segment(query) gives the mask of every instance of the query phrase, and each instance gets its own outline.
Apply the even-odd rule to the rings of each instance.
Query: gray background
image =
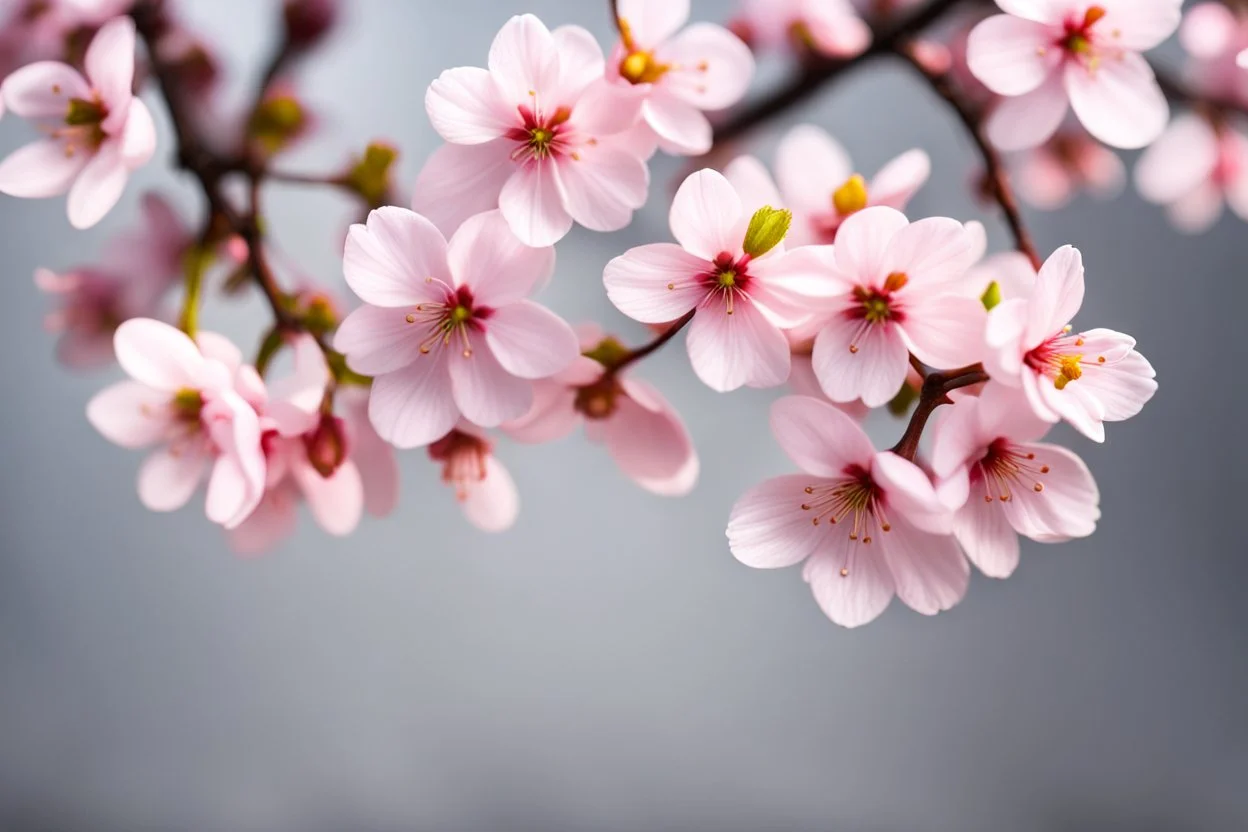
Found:
[[[1111,428],[1107,446],[1069,438],[1099,476],[1105,518],[1095,538],[1052,549],[1028,544],[1018,575],[1003,584],[977,577],[960,607],[932,621],[895,604],[877,623],[850,633],[824,620],[795,570],[762,574],[735,563],[722,536],[731,502],[752,483],[788,468],[765,428],[770,391],[720,397],[696,383],[679,343],[643,368],[684,411],[702,454],[703,481],[690,498],[663,501],[634,487],[579,436],[553,446],[500,448],[523,492],[523,515],[512,533],[490,538],[464,523],[422,452],[404,453],[402,510],[343,541],[327,539],[305,517],[296,538],[265,560],[236,561],[198,507],[170,516],[144,512],[132,488],[139,457],[109,445],[83,421],[85,400],[118,373],[77,377],[55,365],[40,319],[47,304],[29,282],[34,267],[88,263],[111,234],[134,221],[141,186],[156,186],[198,211],[194,190],[154,163],[98,229],[72,234],[61,201],[0,201],[7,290],[0,379],[5,390],[0,459],[0,829],[315,830],[1231,830],[1248,828],[1248,676],[1245,665],[1242,406],[1244,226],[1228,219],[1206,238],[1181,238],[1132,194],[1108,207],[1084,201],[1057,215],[1028,214],[1043,249],[1079,244],[1090,267],[1083,323],[1129,330],[1158,369],[1162,391],[1139,419]],[[421,105],[426,84],[445,66],[483,63],[492,34],[511,12],[536,11],[549,23],[579,22],[607,39],[606,0],[457,0],[453,3],[351,0],[349,23],[300,79],[325,124],[288,166],[324,170],[376,135],[402,144],[406,187],[436,142]],[[866,171],[916,144],[933,153],[937,169],[913,213],[985,218],[997,246],[1007,243],[996,220],[966,196],[972,158],[955,121],[902,71],[877,64],[799,114],[834,130]],[[575,230],[559,248],[560,270],[545,300],[572,320],[596,317],[636,341],[644,334],[609,307],[599,281],[604,261],[632,244],[667,239],[666,204],[677,163],[657,163],[650,203],[629,230],[606,236]],[[337,254],[349,205],[328,194],[273,188],[271,220],[287,258],[344,293]],[[272,34],[269,1],[178,3],[227,53],[234,99]],[[251,347],[265,317],[257,301],[211,304],[204,319]],[[873,427],[880,442],[893,442],[901,427],[885,418]],[[6,150],[26,135],[10,118],[0,132]],[[728,6],[702,2],[695,13],[722,18]]]

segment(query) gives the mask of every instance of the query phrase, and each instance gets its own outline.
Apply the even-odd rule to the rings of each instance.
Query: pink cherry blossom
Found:
[[[1126,180],[1125,167],[1116,154],[1080,131],[1059,131],[1044,144],[1024,153],[1016,166],[1016,184],[1020,196],[1035,207],[1044,210],[1054,210],[1066,206],[1081,189],[1100,199],[1110,199],[1120,193]]]
[[[770,424],[779,444],[803,473],[769,479],[740,497],[732,511],[727,530],[730,549],[743,564],[758,568],[782,568],[804,562],[803,575],[825,615],[844,627],[857,627],[878,618],[895,594],[912,609],[929,616],[950,608],[963,598],[969,583],[969,566],[951,535],[952,516],[921,469],[891,452],[877,452],[862,429],[849,417],[824,401],[803,397],[788,397],[773,404]]]
[[[0,76],[7,75],[20,66],[36,61],[63,58],[69,49],[71,39],[82,32],[95,29],[109,19],[125,13],[132,4],[132,0],[18,0],[4,4],[6,13],[0,20]]]
[[[968,270],[963,290],[968,296],[982,300],[992,285],[996,284],[995,292],[999,295],[999,301],[1012,299],[1029,297],[1034,287],[1036,276],[1036,270],[1028,256],[1016,251],[1008,251],[989,255],[983,258]]]
[[[1201,233],[1212,227],[1222,215],[1224,203],[1241,218],[1248,221],[1248,135],[1230,123],[1213,124],[1197,114],[1183,114],[1176,118],[1159,139],[1144,152],[1135,170],[1136,187],[1145,199],[1166,206],[1169,218],[1178,229],[1187,233]]]
[[[1104,421],[1123,421],[1137,414],[1157,390],[1154,369],[1136,350],[1134,338],[1105,328],[1075,332],[1069,324],[1082,304],[1084,293],[1084,267],[1080,251],[1069,245],[1056,251],[1041,268],[1029,297],[1004,301],[991,311],[986,329],[987,351],[984,362],[991,378],[1012,387],[1021,387],[1037,415],[1050,423],[1064,419],[1093,441],[1105,441]]]
[[[132,92],[135,61],[135,28],[129,17],[120,17],[104,25],[91,42],[85,57],[86,78],[69,65],[48,60],[30,64],[6,77],[1,88],[8,110],[33,121],[48,136],[19,149],[0,162],[0,191],[18,197],[39,198],[68,193],[68,216],[74,228],[87,228],[96,224],[117,202],[132,171],[146,163],[154,153],[156,137],[153,122],[145,105]]]
[[[969,559],[988,577],[1008,578],[1018,566],[1020,550],[1018,534],[1048,544],[1091,535],[1100,516],[1098,489],[1089,469],[1077,455],[1062,447],[1039,442],[1050,425],[1037,417],[1021,392],[990,382],[979,397],[960,398],[937,424],[933,442],[932,466],[938,478],[938,492],[946,503],[955,509],[954,534]]]
[[[1248,78],[1243,57],[1248,51],[1248,19],[1218,1],[1193,4],[1185,13],[1179,31],[1179,39],[1190,58],[1184,69],[1187,81],[1198,93],[1209,98],[1229,101],[1248,102]]]
[[[977,256],[977,233],[955,220],[936,217],[910,223],[903,214],[889,207],[874,207],[854,214],[841,226],[835,247],[812,247],[824,263],[826,290],[821,304],[826,311],[814,345],[813,367],[826,395],[836,403],[861,399],[869,407],[879,407],[893,398],[906,379],[911,352],[922,362],[936,368],[956,368],[974,363],[981,357],[984,305],[959,289]]]
[[[1139,148],[1153,142],[1165,127],[1170,111],[1147,61],[1140,55],[1168,38],[1179,27],[1181,0],[997,0],[997,5],[1008,14],[992,16],[976,26],[968,41],[968,61],[973,74],[995,93],[1008,97],[992,114],[987,127],[990,139],[1004,150],[1018,150],[1040,144],[1054,134],[1069,106],[1092,136],[1114,147]]]
[[[586,352],[566,370],[550,379],[535,382],[533,406],[525,416],[503,425],[503,431],[518,442],[543,443],[563,438],[583,424],[588,438],[604,445],[621,470],[640,486],[662,496],[682,496],[694,488],[700,467],[692,441],[680,416],[653,385],[632,377],[629,371],[607,372],[603,364],[589,355],[618,353],[625,348],[593,325],[578,327],[582,350]]]
[[[463,224],[448,243],[428,219],[400,207],[385,207],[372,211],[366,224],[351,226],[343,264],[348,285],[366,304],[349,315],[337,330],[334,343],[354,371],[375,377],[370,398],[370,418],[379,435],[400,448],[424,446],[448,433],[462,417],[485,428],[524,415],[533,401],[532,380],[548,377],[566,368],[579,354],[576,335],[563,320],[526,297],[553,272],[554,249],[521,245],[498,210],[478,215]]]
[[[902,210],[928,179],[931,167],[929,157],[921,149],[910,150],[888,163],[870,180],[856,172],[845,149],[825,131],[812,125],[798,125],[785,136],[778,149],[775,166],[783,206],[794,211],[794,221],[789,242],[794,246],[816,243],[832,243],[846,218],[867,207],[882,205]]]
[[[116,359],[133,380],[120,382],[97,394],[88,405],[87,415],[92,425],[111,441],[128,449],[162,446],[148,457],[139,473],[138,488],[140,500],[152,511],[173,511],[186,504],[204,477],[208,475],[206,512],[210,520],[233,529],[251,513],[264,494],[266,472],[259,418],[247,398],[264,386],[252,368],[242,365],[238,350],[220,335],[201,331],[196,341],[166,323],[137,317],[119,325],[115,338]]]
[[[851,57],[863,51],[871,43],[871,31],[849,0],[745,0],[738,15],[733,21],[732,28],[754,47],[769,50],[780,50],[795,46],[833,58]]]
[[[611,231],[625,227],[646,198],[649,174],[641,157],[646,151],[610,139],[635,125],[643,97],[629,86],[608,83],[601,48],[585,29],[568,25],[551,32],[534,15],[513,17],[499,32],[491,48],[488,69],[463,67],[447,70],[430,86],[424,102],[434,128],[449,143],[430,157],[417,182],[412,206],[448,233],[473,214],[499,207],[516,236],[530,246],[551,246],[567,233],[574,221],[592,230]]]
[[[780,244],[755,256],[745,253],[747,229],[756,210],[764,204],[747,205],[728,179],[709,168],[691,174],[680,187],[670,209],[670,227],[680,245],[663,243],[636,247],[608,263],[603,276],[610,300],[627,316],[644,323],[663,323],[693,312],[686,344],[695,373],[711,388],[725,393],[743,386],[768,387],[783,384],[790,372],[790,350],[781,327],[796,325],[809,317],[796,290],[812,276],[812,261],[801,253],[785,254]]]
[[[515,484],[508,471],[493,454],[493,445],[482,433],[470,425],[462,424],[428,447],[430,459],[442,465],[442,480],[454,489],[455,498],[467,519],[484,532],[503,532],[514,524],[519,508],[519,498]]]
[[[660,145],[666,152],[683,155],[701,155],[711,150],[713,128],[703,112],[725,109],[740,100],[748,89],[754,70],[754,61],[749,49],[737,36],[717,25],[698,22],[680,31],[689,16],[689,0],[619,0],[618,11],[622,39],[612,52],[607,71],[609,78],[618,84],[634,85],[644,96],[641,113],[646,124],[658,135]]]

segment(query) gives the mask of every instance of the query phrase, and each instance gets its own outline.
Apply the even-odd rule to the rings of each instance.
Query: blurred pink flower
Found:
[[[1111,199],[1120,193],[1126,181],[1125,167],[1117,155],[1081,131],[1059,131],[1044,144],[1024,153],[1016,164],[1016,180],[1019,196],[1040,210],[1054,210],[1066,206],[1081,189],[1100,199]]]
[[[871,43],[871,31],[848,0],[744,0],[737,16],[733,19],[732,28],[755,49],[778,50],[795,47],[816,52],[827,57],[838,58],[850,57],[863,51]]]
[[[1187,81],[1199,94],[1212,98],[1248,104],[1248,77],[1242,57],[1248,49],[1248,18],[1218,2],[1196,3],[1187,10],[1179,30],[1179,41],[1190,56],[1184,71]]]
[[[929,616],[951,608],[964,596],[969,584],[969,567],[952,535],[953,514],[940,500],[926,474],[914,464],[890,452],[877,452],[862,429],[849,417],[824,401],[803,397],[789,397],[774,403],[770,422],[778,443],[803,473],[769,479],[742,496],[733,508],[727,529],[730,549],[739,561],[756,568],[781,568],[804,562],[803,574],[825,614],[840,626],[855,627],[874,621],[896,595],[912,609]]]
[[[1186,233],[1202,233],[1212,227],[1222,215],[1224,203],[1242,219],[1248,221],[1248,137],[1241,129],[1228,123],[1215,126],[1198,114],[1184,114],[1175,118],[1166,131],[1141,157],[1135,170],[1135,181],[1140,194],[1147,200],[1167,207],[1167,214],[1176,228]]]
[[[455,497],[467,519],[484,532],[503,532],[513,525],[518,514],[519,500],[517,489],[508,471],[493,454],[493,445],[484,435],[470,425],[462,424],[428,447],[429,456],[434,461],[442,464],[442,481],[453,488]]]

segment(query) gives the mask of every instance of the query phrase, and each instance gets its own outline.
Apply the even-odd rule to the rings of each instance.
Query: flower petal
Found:
[[[603,279],[609,299],[625,315],[643,323],[666,323],[677,319],[697,305],[706,292],[696,277],[712,268],[711,264],[673,244],[652,244],[634,248],[611,260],[606,266]]]
[[[480,529],[487,532],[503,532],[514,524],[519,508],[519,497],[514,481],[505,467],[494,456],[490,455],[485,458],[485,477],[468,485],[461,506],[466,518]]]
[[[621,0],[618,4],[618,13],[620,20],[626,23],[634,43],[640,48],[649,50],[661,44],[675,34],[690,17],[690,0]]]
[[[1025,349],[1033,348],[1056,334],[1075,317],[1083,302],[1085,289],[1084,266],[1080,251],[1072,246],[1067,245],[1058,249],[1048,258],[1039,271],[1030,301],[1029,320],[1022,344]]]
[[[481,343],[473,344],[470,357],[452,350],[447,359],[454,401],[465,418],[474,424],[485,428],[495,427],[506,421],[518,418],[527,412],[532,402],[532,382],[516,377],[506,370],[489,347]]]
[[[410,364],[421,356],[420,345],[429,332],[420,324],[407,322],[407,309],[365,305],[353,311],[341,323],[334,336],[334,349],[343,354],[352,370],[363,375],[374,376],[394,372]]]
[[[895,593],[894,579],[878,547],[872,548],[850,540],[847,534],[835,534],[828,540],[826,528],[822,532],[826,541],[820,551],[810,559],[804,571],[804,575],[822,611],[836,624],[849,628],[855,628],[871,622],[887,608]]]
[[[69,190],[74,180],[92,158],[84,153],[67,154],[65,146],[61,142],[45,139],[27,144],[10,154],[0,164],[0,191],[11,196],[26,198],[42,198],[62,194]]]
[[[827,535],[826,528],[813,525],[810,513],[800,508],[810,498],[804,489],[819,482],[809,475],[797,474],[769,479],[749,490],[733,505],[727,528],[727,535],[731,552],[740,562],[755,568],[783,568],[799,563],[815,552]]]
[[[479,145],[502,137],[517,121],[517,114],[513,106],[504,99],[490,72],[479,67],[460,67],[445,70],[430,85],[425,96],[425,105],[428,116],[434,128],[445,141],[462,145]]]
[[[489,71],[506,101],[513,104],[529,101],[534,92],[541,93],[555,90],[559,80],[559,56],[554,38],[541,20],[530,13],[512,17],[499,31],[491,46],[488,59]]]
[[[1169,117],[1169,107],[1150,66],[1141,55],[1127,51],[1116,59],[1101,61],[1092,72],[1077,64],[1067,64],[1064,79],[1072,108],[1082,124],[1093,136],[1111,146],[1129,149],[1144,147],[1158,138],[1165,128]]]
[[[805,212],[826,210],[834,191],[845,183],[853,173],[850,157],[843,147],[823,129],[804,124],[795,127],[786,134],[778,147],[775,166],[776,176],[788,208]]]
[[[673,200],[669,217],[671,229],[678,242],[688,252],[706,261],[713,261],[721,252],[735,253],[739,251],[743,241],[738,232],[743,212],[741,200],[734,188],[722,174],[710,169],[703,169],[692,174],[683,181]]]
[[[789,396],[775,401],[770,410],[770,426],[773,434],[784,451],[799,468],[814,476],[828,478],[842,477],[847,467],[855,465],[869,470],[875,455],[874,446],[860,426],[848,415],[828,402],[804,396]]]
[[[618,230],[628,225],[635,210],[645,203],[649,181],[647,165],[633,154],[604,143],[583,146],[575,155],[559,159],[555,164],[556,184],[566,210],[576,222],[589,229],[604,232]]]
[[[448,259],[456,287],[466,286],[471,289],[476,303],[492,307],[506,306],[528,296],[537,285],[547,280],[555,269],[555,250],[551,247],[532,247],[524,244],[515,236],[500,211],[491,211],[469,218],[457,231],[448,246]]]
[[[348,459],[338,466],[329,477],[324,477],[311,466],[306,457],[302,455],[292,466],[291,471],[295,481],[299,486],[318,525],[329,534],[337,536],[346,536],[356,529],[362,516],[364,507],[364,490],[359,471],[353,461]]]
[[[424,446],[442,437],[453,428],[461,413],[452,395],[446,350],[437,350],[399,371],[378,376],[373,381],[369,403],[369,417],[379,436],[399,448],[410,448]]]
[[[91,399],[87,407],[87,420],[108,440],[123,447],[134,449],[149,446],[168,437],[173,424],[168,392],[154,389],[137,381],[123,381],[106,388]]]
[[[133,98],[132,89],[135,67],[136,32],[134,22],[127,16],[122,15],[105,23],[94,36],[85,54],[84,65],[87,77],[109,112],[101,126],[108,133],[115,133],[129,116],[127,111]]]
[[[697,107],[674,96],[666,95],[662,89],[654,91],[643,104],[642,115],[646,122],[662,140],[680,151],[681,155],[697,156],[707,153],[712,146],[713,134],[711,123]]]
[[[564,237],[570,229],[573,221],[564,204],[557,181],[554,160],[532,160],[516,169],[503,187],[499,199],[499,207],[515,235],[526,245],[537,247],[551,246]]]
[[[900,155],[881,168],[872,179],[868,189],[869,198],[872,205],[881,205],[903,210],[914,195],[928,180],[931,170],[931,159],[923,150],[913,149]]]
[[[1010,525],[1003,507],[994,497],[986,500],[978,494],[972,494],[966,503],[956,514],[954,526],[955,537],[970,561],[988,577],[1003,579],[1010,577],[1019,565],[1020,547],[1017,533]]]
[[[1061,72],[1056,72],[1046,82],[1027,94],[1003,99],[992,109],[986,124],[986,133],[992,144],[1004,151],[1015,151],[1039,146],[1055,134],[1069,108],[1069,99]]]
[[[836,314],[817,335],[812,356],[813,368],[826,395],[834,402],[852,402],[860,398],[869,407],[878,407],[890,402],[904,383],[909,368],[907,347],[897,327],[874,325],[863,328],[861,321]]]
[[[202,447],[179,448],[169,447],[155,451],[147,457],[140,469],[138,477],[138,491],[141,502],[151,511],[167,512],[179,509],[188,502],[198,486],[208,465],[208,458]]]
[[[703,382],[716,391],[729,392],[747,384],[752,387],[772,387],[786,382],[790,369],[790,352],[787,340],[778,328],[768,320],[751,300],[739,295],[730,314],[719,301],[704,303],[692,320],[687,338],[687,349],[694,371]]]
[[[118,328],[113,339],[118,361],[124,371],[137,381],[150,387],[167,392],[175,392],[183,388],[198,389],[206,371],[206,362],[196,345],[186,334],[168,324],[151,319],[138,318],[125,321]]]
[[[443,302],[452,281],[447,262],[447,244],[444,237],[429,220],[407,209],[395,206],[386,206],[370,212],[366,224],[353,224],[348,233],[344,256],[344,275],[349,286],[365,303],[383,307],[409,307],[425,302]]]
[[[888,274],[886,267],[890,257],[890,246],[894,237],[910,224],[903,213],[892,208],[880,206],[867,208],[853,214],[844,221],[837,233],[834,255],[836,269],[844,279],[852,283],[873,286],[879,286]]]
[[[470,216],[498,208],[500,192],[517,167],[510,157],[510,146],[505,138],[479,145],[444,144],[432,153],[422,168],[416,182],[412,200],[412,209],[430,219],[448,239]]]
[[[971,31],[967,41],[966,61],[972,74],[994,93],[1006,96],[1017,96],[1031,92],[1041,85],[1062,60],[1063,50],[1053,45],[1054,33],[1050,26],[1007,15],[995,15],[981,22]]]
[[[881,536],[879,546],[894,578],[898,598],[920,614],[931,615],[952,608],[964,597],[969,585],[969,566],[953,537],[928,534],[914,527],[904,519],[893,520],[891,531]]]
[[[78,229],[90,228],[100,221],[116,204],[124,190],[130,173],[121,155],[120,143],[106,141],[80,172],[70,190],[68,197],[68,214],[71,225]]]
[[[3,79],[3,94],[8,110],[21,117],[29,119],[45,119],[62,121],[68,112],[70,99],[89,99],[91,95],[90,85],[76,69],[58,61],[37,61],[16,70]]]
[[[904,321],[898,328],[908,349],[925,364],[940,369],[952,369],[968,366],[981,360],[984,352],[984,331],[987,321],[987,314],[982,303],[978,299],[949,294],[939,294],[923,298],[913,313],[908,313]]]
[[[871,467],[872,480],[884,491],[886,501],[891,511],[898,513],[911,524],[926,532],[933,534],[949,534],[952,529],[952,516],[948,508],[939,498],[927,474],[914,463],[889,451],[876,454]]]
[[[580,353],[577,335],[564,320],[546,308],[531,301],[521,300],[497,309],[486,323],[485,339],[495,357],[508,373],[526,379],[536,379],[552,376],[568,367]]]
[[[721,26],[699,21],[689,26],[656,51],[656,59],[673,67],[659,81],[665,90],[702,110],[720,110],[737,103],[746,93],[754,74],[755,64],[751,51],[738,37]]]

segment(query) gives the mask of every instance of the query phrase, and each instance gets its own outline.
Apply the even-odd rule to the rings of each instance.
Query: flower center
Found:
[[[884,515],[884,492],[874,483],[867,469],[855,464],[845,467],[843,478],[822,480],[805,488],[806,500],[800,505],[801,511],[810,513],[813,526],[825,524],[831,529],[848,529],[848,537],[853,542],[868,545],[873,541],[875,532],[889,533],[892,528]],[[850,561],[857,547],[853,547],[840,571],[841,577],[848,577],[852,568]]]
[[[752,278],[748,273],[749,255],[744,255],[738,260],[729,252],[721,252],[714,261],[712,270],[702,276],[702,281],[712,295],[719,294],[724,302],[726,314],[730,315],[734,314],[734,306],[739,294],[747,297],[746,290]],[[669,284],[669,289],[675,289],[674,284]]]
[[[1072,382],[1079,380],[1084,375],[1085,339],[1080,335],[1070,335],[1070,326],[1026,354],[1025,363],[1037,373],[1051,379],[1057,391],[1063,390]],[[1098,355],[1095,360],[1098,365],[1106,363],[1106,356]]]
[[[107,136],[101,125],[108,115],[108,108],[97,98],[88,99],[70,98],[67,102],[63,125],[50,130],[52,137],[63,141],[65,155],[72,158],[81,147],[93,152],[101,146]],[[52,92],[57,95],[62,94],[59,85],[53,85]]]
[[[469,333],[483,331],[483,322],[494,314],[491,307],[476,304],[471,290],[465,285],[455,289],[432,277],[427,277],[426,283],[438,282],[447,293],[443,302],[428,302],[417,305],[404,315],[406,323],[423,327],[427,334],[419,348],[421,354],[426,355],[439,348],[449,347],[453,341],[461,344],[463,357],[470,358],[473,353]]]
[[[855,174],[832,193],[832,204],[836,211],[842,218],[867,208],[869,195],[865,179],[859,174]]]
[[[619,72],[622,77],[633,84],[649,84],[656,83],[671,69],[671,65],[658,62],[652,53],[639,50],[633,50],[622,59],[619,66]]]
[[[568,153],[567,123],[572,113],[568,107],[560,107],[552,114],[548,116],[528,106],[520,106],[518,110],[522,126],[511,128],[506,136],[519,144],[511,155],[512,161],[523,162],[534,160],[543,160],[550,157]]]
[[[1065,33],[1057,45],[1075,57],[1085,57],[1095,61],[1095,41],[1093,33],[1093,28],[1097,22],[1106,16],[1106,10],[1099,6],[1091,6],[1086,11],[1082,19],[1075,18],[1067,21],[1064,28]]]
[[[982,488],[985,502],[991,503],[995,500],[1008,503],[1014,499],[1014,489],[1020,487],[1029,488],[1038,493],[1043,492],[1045,487],[1040,478],[1050,473],[1050,466],[1036,463],[1036,453],[1027,451],[1003,438],[997,438],[989,447],[973,471],[973,477]]]
[[[486,462],[491,452],[492,445],[482,437],[454,429],[444,437],[429,445],[428,453],[432,461],[443,463],[442,480],[455,488],[456,498],[461,501],[466,499],[469,485],[485,480],[487,469]]]
[[[577,389],[574,401],[574,408],[588,419],[595,420],[604,420],[613,415],[618,405],[617,399],[624,393],[621,387],[612,374],[604,374],[598,381]]]
[[[171,404],[176,420],[186,423],[198,425],[204,405],[204,401],[200,391],[192,388],[183,388],[175,392]]]

